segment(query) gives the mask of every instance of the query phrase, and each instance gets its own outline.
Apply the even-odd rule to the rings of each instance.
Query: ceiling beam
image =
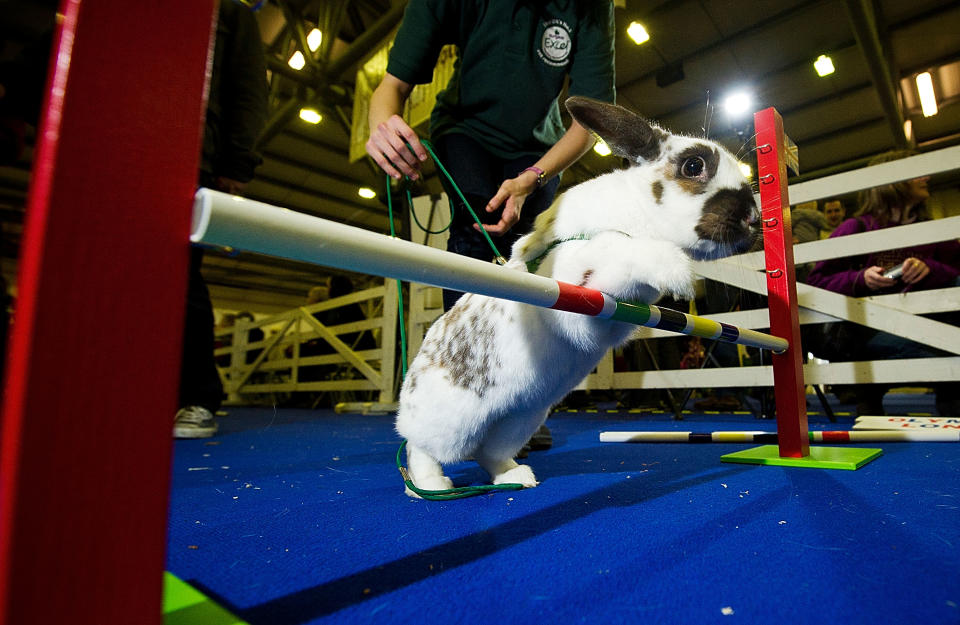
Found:
[[[897,81],[892,73],[879,36],[876,15],[871,0],[843,0],[851,26],[865,60],[896,147],[902,149],[908,147],[908,141],[904,131],[904,118],[899,98]]]
[[[341,79],[343,74],[370,52],[376,49],[393,29],[399,24],[402,19],[407,2],[403,0],[396,3],[391,9],[375,22],[364,33],[357,37],[351,45],[338,57],[330,63],[325,73],[327,82],[335,82]]]
[[[755,33],[759,33],[770,26],[784,21],[804,12],[812,5],[820,3],[824,0],[814,0],[800,3],[735,32],[722,35],[712,42],[669,62],[674,63],[680,63],[696,57],[703,56],[715,50],[729,46],[731,42],[738,41]],[[617,92],[625,91],[645,80],[652,79],[663,67],[648,72],[617,87]],[[666,3],[660,7],[664,8],[669,5],[673,7],[671,3]]]
[[[342,79],[342,75],[365,56],[375,49],[402,19],[407,2],[403,0],[395,5],[352,43],[343,53],[324,68],[314,73],[300,75],[299,72],[291,76],[272,56],[268,61],[270,67],[278,70],[284,76],[292,79],[302,86],[322,93],[334,90],[336,83]],[[297,94],[282,104],[272,113],[257,142],[258,148],[266,145],[297,115],[303,100],[303,94]],[[288,16],[288,20],[295,20],[302,30],[302,26],[295,16]]]

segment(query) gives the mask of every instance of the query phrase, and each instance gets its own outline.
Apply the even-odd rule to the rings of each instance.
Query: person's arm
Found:
[[[612,103],[615,99],[615,69],[614,65],[615,27],[613,3],[588,3],[589,12],[577,33],[578,49],[570,70],[569,95],[581,95]],[[501,234],[507,231],[518,221],[524,198],[536,189],[537,173],[528,170],[514,179],[504,181],[497,193],[487,205],[487,211],[492,212],[503,207],[501,218],[497,224],[484,226],[490,233]],[[544,182],[559,174],[574,163],[594,145],[595,140],[591,133],[574,121],[567,131],[554,146],[549,149],[534,166],[544,171]]]
[[[255,170],[263,161],[256,144],[268,117],[268,94],[266,58],[256,17],[250,10],[232,3],[226,3],[221,8],[220,17],[228,21],[228,38],[218,50],[224,55],[219,61],[221,70],[219,102],[222,108],[222,122],[220,126],[220,152],[217,156],[213,171],[218,188],[229,193],[239,194],[254,176]]]
[[[526,170],[514,178],[506,180],[502,183],[497,193],[486,205],[487,212],[493,212],[503,207],[501,218],[496,224],[484,225],[484,229],[493,234],[500,235],[506,232],[519,220],[523,202],[527,196],[537,188],[538,173],[531,170]],[[565,170],[586,153],[595,144],[595,139],[591,133],[574,120],[566,132],[533,166],[544,171],[543,178],[544,183]],[[474,229],[480,229],[475,224]]]
[[[908,282],[908,271],[909,267],[905,264],[903,281],[918,289],[928,289],[941,288],[954,285],[960,276],[960,243],[956,240],[950,240],[917,248],[915,273],[912,281]],[[923,273],[924,266],[927,270]]]
[[[387,174],[398,179],[404,174],[414,180],[418,178],[420,163],[427,159],[427,153],[415,132],[401,117],[403,107],[413,88],[412,84],[406,82],[387,72],[383,79],[371,96],[368,118],[370,137],[366,144],[366,151]]]
[[[867,257],[862,256],[827,259],[817,262],[806,278],[806,284],[848,296],[860,296],[869,294],[872,290],[865,281],[866,269],[861,269],[866,265]],[[831,235],[830,240],[864,231],[865,227],[858,219],[848,219],[840,224]],[[878,267],[866,267],[877,271]]]

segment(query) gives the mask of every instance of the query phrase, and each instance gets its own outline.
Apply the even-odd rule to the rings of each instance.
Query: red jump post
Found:
[[[207,65],[214,13],[214,1],[123,2],[62,1],[31,180],[19,263],[18,296],[7,361],[0,440],[0,625],[67,623],[78,625],[160,624],[172,429],[176,403],[186,285],[191,208],[196,185]]]
[[[783,354],[772,353],[777,424],[777,445],[768,445],[721,456],[724,462],[854,470],[881,455],[882,450],[872,448],[809,446],[806,400],[793,252],[793,242],[787,180],[787,142],[781,117],[773,107],[755,113],[755,125],[762,226],[764,242],[770,324],[770,334],[788,341],[789,347]]]
[[[790,348],[782,354],[772,354],[774,374],[779,452],[781,457],[801,458],[809,455],[809,444],[798,311],[790,208],[789,204],[785,153],[786,141],[781,117],[773,107],[755,113],[755,121],[762,228],[763,232],[771,334],[788,340]]]

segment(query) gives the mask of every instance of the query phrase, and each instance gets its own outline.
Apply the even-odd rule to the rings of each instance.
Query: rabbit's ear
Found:
[[[660,154],[661,142],[667,138],[667,133],[650,124],[634,113],[623,107],[580,96],[574,96],[567,99],[565,103],[567,109],[576,121],[589,130],[599,135],[615,154],[628,158],[635,162],[655,160]]]

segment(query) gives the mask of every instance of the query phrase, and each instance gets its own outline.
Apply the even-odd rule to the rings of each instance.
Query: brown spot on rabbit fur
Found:
[[[410,393],[414,392],[417,386],[418,378],[416,371],[412,371],[406,376],[405,381]]]
[[[444,316],[447,320],[445,331],[448,341],[439,346],[439,357],[437,365],[448,372],[451,383],[472,391],[482,398],[486,391],[493,383],[490,372],[497,363],[490,363],[489,356],[492,351],[490,345],[494,337],[495,321],[502,304],[492,299],[486,299],[471,306],[455,306]]]
[[[651,190],[654,197],[658,205],[662,202],[662,197],[664,189],[662,182],[658,181],[654,181]]]
[[[585,287],[593,273],[593,270],[587,270],[584,274],[578,286]]]

